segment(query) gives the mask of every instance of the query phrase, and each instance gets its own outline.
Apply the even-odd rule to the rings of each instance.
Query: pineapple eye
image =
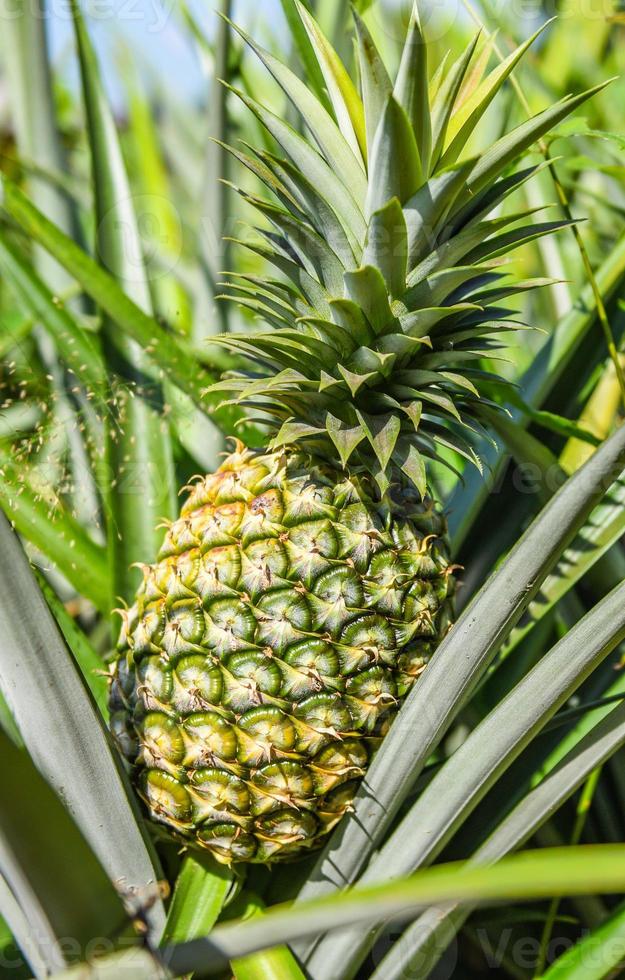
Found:
[[[284,655],[285,662],[296,669],[316,671],[323,676],[335,677],[339,671],[339,659],[338,655],[331,645],[324,641],[316,639],[309,639],[293,645]]]
[[[191,799],[186,789],[171,774],[158,770],[152,769],[145,772],[141,781],[141,789],[148,805],[156,818],[166,822],[171,821],[176,824],[185,824],[190,822],[193,810]]]
[[[120,710],[111,713],[110,720],[110,729],[117,747],[121,754],[130,762],[135,762],[139,748],[134,727],[131,723],[128,713],[124,710]]]
[[[247,711],[239,721],[239,728],[248,734],[251,738],[260,742],[262,746],[274,747],[282,751],[289,751],[295,745],[296,737],[295,729],[289,717],[277,707],[269,706],[263,706]]]
[[[129,634],[133,653],[137,656],[143,653],[153,653],[155,648],[162,640],[166,621],[165,602],[160,601],[149,606],[138,620],[133,623],[129,630]]]
[[[297,493],[285,493],[286,506],[283,521],[284,525],[289,527],[309,521],[321,518],[335,519],[336,515],[336,508],[333,504],[331,488],[310,484],[299,489]]]
[[[278,665],[272,660],[261,653],[251,652],[245,652],[230,656],[227,662],[227,669],[235,678],[252,680],[265,694],[276,694],[280,691],[281,675]]]
[[[175,673],[183,692],[204,704],[219,704],[223,686],[222,675],[219,668],[210,664],[206,657],[201,655],[183,657],[175,666]]]
[[[216,547],[225,546],[236,543],[245,510],[244,503],[230,503],[216,508],[208,508],[199,512],[201,523],[201,551],[204,553]]]
[[[253,642],[256,628],[256,620],[250,608],[241,601],[228,599],[222,599],[214,602],[210,605],[207,614],[205,641],[209,647],[215,649],[220,653],[239,649]]]
[[[340,816],[345,812],[352,802],[358,787],[358,782],[355,780],[351,780],[341,784],[319,800],[319,812]]]
[[[150,712],[145,717],[140,726],[139,731],[143,744],[151,756],[156,760],[163,760],[173,763],[181,763],[185,755],[184,740],[180,731],[175,721],[165,714],[158,712]]]
[[[406,566],[404,561],[394,552],[390,551],[382,551],[373,556],[369,569],[368,576],[375,581],[375,585],[392,585],[399,582],[406,581],[410,574],[410,568]]]
[[[200,561],[197,576],[194,587],[205,603],[214,598],[230,594],[236,588],[240,575],[241,565],[240,548],[236,545],[229,545],[216,548],[206,553]]]
[[[347,690],[349,694],[371,703],[378,703],[383,701],[387,703],[394,700],[396,695],[396,685],[391,672],[381,667],[374,667],[350,679],[347,684]]]
[[[354,770],[364,770],[368,761],[368,753],[363,741],[352,739],[338,744],[334,743],[322,749],[313,759],[313,765],[317,768],[339,773],[343,775]]]
[[[347,688],[348,695],[347,699],[354,721],[355,727],[370,732],[374,731],[379,720],[391,710],[397,704],[397,685],[390,671],[380,667],[374,667],[348,680]]]
[[[190,651],[200,643],[204,630],[204,614],[197,600],[193,602],[177,603],[168,613],[163,634],[162,645],[166,652],[170,656]]]
[[[313,592],[318,598],[330,603],[336,603],[342,601],[347,608],[361,608],[364,601],[362,586],[359,576],[354,570],[347,567],[338,567],[324,574],[316,581]]]
[[[251,801],[250,794],[243,780],[232,774],[219,769],[209,768],[195,770],[191,777],[192,786],[213,809],[227,811],[231,808],[240,813],[245,813],[249,811]]]
[[[288,560],[282,543],[277,539],[270,539],[265,541],[257,542],[249,546],[242,554],[242,568],[239,586],[242,590],[253,596],[264,593],[279,585],[284,585],[284,580],[288,573]]]
[[[312,728],[324,733],[330,734],[335,736],[350,730],[352,726],[350,713],[342,700],[337,695],[319,694],[306,699],[296,706],[294,714]]]
[[[268,794],[281,801],[285,801],[294,806],[308,801],[315,791],[312,776],[306,768],[298,763],[290,761],[282,761],[262,767],[255,775],[254,782]]]
[[[338,553],[338,543],[336,534],[330,520],[309,521],[302,525],[289,529],[289,540],[296,548],[300,548],[305,552],[310,552],[328,558],[335,558]]]
[[[301,840],[308,840],[314,838],[317,830],[317,822],[312,814],[305,812],[296,813],[292,810],[279,810],[258,820],[257,825],[259,832],[273,841],[278,841],[284,844],[295,843]]]
[[[311,627],[311,615],[309,607],[304,596],[290,589],[276,591],[265,596],[258,602],[258,609],[261,614],[258,630],[258,643],[269,646],[276,652],[281,653],[296,640],[301,638],[300,631],[308,631]]]
[[[280,492],[276,490],[270,490],[254,499],[246,509],[241,523],[240,538],[244,547],[257,540],[278,537],[282,529],[283,506]]]
[[[183,726],[188,739],[195,751],[194,755],[198,759],[214,756],[226,762],[231,761],[236,758],[237,750],[237,740],[235,731],[226,719],[214,712],[204,712],[190,715],[184,721]]]
[[[140,663],[137,670],[137,678],[139,687],[144,689],[148,695],[160,702],[166,702],[170,700],[173,688],[173,678],[171,668],[166,665],[160,656],[151,656]]]
[[[396,639],[394,631],[390,624],[380,616],[374,615],[364,615],[359,617],[346,627],[341,634],[341,642],[348,646],[369,649],[375,653],[392,650],[396,645]]]
[[[242,861],[249,861],[254,857],[257,847],[255,840],[250,834],[246,833],[238,826],[231,823],[217,823],[202,827],[198,834],[198,842],[212,852],[217,859],[228,864],[233,860]]]

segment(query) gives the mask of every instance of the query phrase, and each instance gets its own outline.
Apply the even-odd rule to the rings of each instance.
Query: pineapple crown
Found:
[[[267,220],[272,229],[258,228],[259,243],[240,242],[265,258],[281,273],[280,279],[233,275],[227,297],[258,314],[271,328],[249,334],[223,335],[214,340],[245,358],[247,369],[230,373],[212,389],[229,393],[238,404],[260,410],[271,431],[270,448],[298,444],[352,472],[372,474],[382,495],[398,478],[426,493],[426,459],[450,464],[451,450],[479,465],[473,442],[486,434],[484,412],[496,406],[488,397],[507,384],[484,364],[501,348],[507,331],[520,329],[513,312],[501,303],[515,294],[550,280],[517,281],[503,267],[503,258],[518,246],[568,225],[567,221],[535,222],[532,211],[490,214],[541,167],[513,168],[529,147],[598,89],[563,99],[509,131],[476,160],[461,157],[480,118],[540,30],[488,74],[492,42],[476,35],[454,64],[444,61],[429,81],[428,52],[416,3],[394,85],[363,19],[354,11],[360,83],[358,88],[306,7],[296,3],[319,77],[312,89],[240,29],[236,29],[274,77],[305,124],[306,136],[243,92],[233,90],[264,126],[283,155],[246,146],[230,152],[272,192],[269,200],[235,188]]]

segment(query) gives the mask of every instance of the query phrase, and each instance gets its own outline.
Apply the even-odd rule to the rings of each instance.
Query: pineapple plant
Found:
[[[491,363],[519,323],[505,301],[543,281],[517,281],[502,263],[517,246],[561,228],[566,222],[539,222],[507,205],[508,199],[539,167],[513,168],[529,145],[568,113],[576,100],[565,100],[505,136],[480,158],[470,157],[474,127],[535,36],[485,78],[478,34],[456,62],[431,73],[416,4],[396,79],[392,82],[364,21],[354,12],[359,60],[359,89],[304,5],[297,9],[323,74],[324,90],[314,94],[285,66],[239,29],[306,123],[304,135],[243,92],[236,93],[264,127],[275,149],[232,148],[232,155],[268,192],[260,197],[240,187],[239,192],[262,219],[256,236],[243,243],[274,266],[280,278],[234,275],[225,297],[258,314],[264,325],[254,333],[223,335],[214,340],[243,361],[211,390],[253,413],[266,434],[266,446],[250,449],[239,441],[216,472],[193,483],[179,518],[168,525],[157,563],[146,564],[134,605],[122,611],[123,623],[111,684],[112,727],[152,818],[225,863],[291,860],[319,846],[347,811],[379,743],[451,623],[454,585],[442,511],[428,488],[428,469],[464,458],[479,466],[476,444],[507,386]]]
[[[524,32],[509,16],[500,44],[478,38],[466,46],[465,23],[444,36],[456,55],[425,46],[416,10],[403,57],[386,30],[390,7],[346,0],[282,0],[305,83],[225,20],[206,61],[243,92],[248,111],[233,112],[237,92],[211,86],[211,127],[219,140],[207,168],[212,177],[240,172],[242,204],[208,180],[205,211],[219,228],[256,207],[260,226],[233,253],[218,343],[198,345],[217,318],[204,315],[216,286],[206,237],[184,244],[179,270],[149,232],[172,226],[172,201],[188,231],[197,229],[197,184],[189,179],[205,162],[200,144],[189,158],[189,106],[180,115],[131,83],[132,113],[117,127],[106,98],[79,1],[71,2],[86,122],[67,139],[68,92],[61,119],[52,103],[43,2],[19,5],[6,21],[10,107],[18,122],[17,162],[4,161],[0,205],[2,432],[0,432],[0,758],[10,786],[0,802],[0,958],[28,976],[126,973],[146,980],[192,974],[398,980],[431,974],[453,936],[458,971],[476,978],[504,970],[511,921],[536,943],[536,976],[578,976],[601,948],[606,968],[619,969],[624,846],[586,847],[622,831],[625,429],[618,425],[617,373],[597,337],[600,320],[610,347],[622,345],[622,175],[614,166],[594,171],[591,212],[585,180],[566,183],[567,164],[589,171],[592,142],[579,134],[557,144],[567,158],[526,185],[538,168],[517,161],[591,93],[558,100],[591,33],[607,57],[583,61],[585,85],[623,69],[610,24],[565,17],[517,80],[529,101],[498,99],[485,131],[497,138],[479,159],[471,133],[529,44],[506,58],[498,48]],[[590,213],[581,241],[538,239],[559,226],[538,223],[525,208],[552,199],[551,176],[565,213]],[[519,385],[512,418],[499,411],[509,397],[505,382],[494,375],[498,347],[517,319],[550,327],[548,336],[524,334],[505,373]],[[521,493],[510,466],[494,499],[472,463],[486,462],[502,472],[505,450],[545,478],[540,494]],[[357,82],[334,53],[351,61],[348,6],[363,12],[388,64],[401,64],[394,84],[364,24],[356,17]],[[613,140],[622,120],[618,99],[593,102],[593,124]],[[111,610],[123,597],[123,630],[113,670],[110,663]],[[248,70],[257,53],[295,108]],[[513,277],[502,263],[516,245],[536,238]],[[464,563],[462,604],[452,630],[455,561]],[[220,467],[210,449],[221,436],[239,436]],[[550,967],[552,941],[583,939]],[[73,237],[77,227],[97,231],[97,245],[86,250]],[[190,485],[182,516],[176,521],[174,485]],[[93,201],[73,182],[92,164]],[[573,826],[581,846],[510,852],[568,840]],[[501,900],[511,908],[472,915],[477,903]],[[187,7],[183,15],[199,45],[203,28]],[[123,767],[106,729],[110,722],[129,764]],[[120,471],[113,482],[100,470],[105,453]],[[484,427],[498,432],[499,446],[480,445]],[[65,166],[56,124],[66,147],[78,141]],[[562,916],[546,898],[564,893]],[[265,862],[244,875],[238,862]]]

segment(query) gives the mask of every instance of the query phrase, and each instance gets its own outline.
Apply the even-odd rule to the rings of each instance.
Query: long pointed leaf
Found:
[[[83,959],[94,936],[113,941],[128,921],[121,899],[92,851],[58,798],[39,774],[25,752],[16,748],[6,737],[0,735],[0,759],[4,791],[0,817],[0,872],[26,917],[29,943],[51,971],[58,970],[64,963]],[[71,944],[64,943],[69,936],[73,939]]]
[[[586,894],[590,891],[620,892],[625,884],[625,847],[614,845],[599,847],[575,847],[528,852],[510,857],[490,868],[471,868],[461,864],[443,865],[422,871],[409,879],[396,880],[389,885],[353,889],[344,894],[283,909],[279,907],[247,922],[218,926],[209,938],[167,949],[166,960],[176,975],[200,969],[211,975],[224,968],[229,960],[257,950],[319,933],[326,929],[341,930],[350,925],[411,918],[417,910],[442,901],[472,902],[519,899],[557,894]]]
[[[133,796],[97,711],[59,634],[58,630],[16,537],[2,516],[0,524],[3,559],[0,569],[0,682],[26,747],[41,773],[60,796],[113,882],[126,891],[133,892],[154,932],[158,935],[164,923],[164,910],[157,891],[157,875],[135,807]],[[22,614],[26,607],[29,613],[27,619]]]
[[[516,806],[471,858],[471,864],[488,864],[500,859],[527,841],[536,831],[583,783],[588,776],[614,754],[625,742],[625,706],[619,706],[598,722],[549,775]],[[434,968],[447,945],[451,941],[471,912],[471,906],[461,908],[451,905],[429,910],[410,926],[378,966],[371,980],[400,980],[416,966],[425,976]]]

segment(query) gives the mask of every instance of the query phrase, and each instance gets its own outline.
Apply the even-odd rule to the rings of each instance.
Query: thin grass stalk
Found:
[[[112,377],[132,378],[131,383],[116,383],[111,391],[113,417],[106,424],[106,456],[111,475],[110,486],[106,488],[109,556],[114,599],[131,600],[141,579],[136,563],[153,561],[160,545],[159,522],[176,516],[176,490],[170,429],[163,408],[163,393],[160,384],[150,378],[144,350],[121,334],[115,322],[104,316],[102,327],[105,354]],[[90,146],[97,236],[96,249],[99,262],[110,271],[130,297],[148,314],[152,313],[150,293],[143,263],[142,245],[115,126],[102,86],[98,65],[82,20],[79,4],[74,0],[72,9]]]
[[[590,775],[582,788],[576,808],[576,816],[570,839],[570,844],[575,845],[580,843],[584,829],[602,771],[602,767],[597,767]],[[561,903],[559,898],[554,898],[550,903],[540,942],[540,948],[534,975],[539,978],[543,973],[547,963],[548,951],[555,923]]]
[[[230,169],[230,153],[224,148],[229,142],[230,125],[228,109],[232,36],[229,20],[232,12],[232,0],[219,0],[217,29],[215,41],[215,58],[209,104],[209,130],[205,166],[203,194],[203,208],[200,218],[199,238],[200,252],[212,295],[214,306],[211,317],[206,319],[202,334],[197,334],[196,339],[200,340],[212,333],[229,331],[229,304],[214,301],[219,292],[218,284],[222,271],[231,269],[231,245],[228,241],[232,195],[227,183]],[[196,324],[196,333],[201,325]]]
[[[167,170],[155,129],[149,102],[141,93],[138,79],[130,74],[129,85],[130,129],[128,135],[132,149],[133,172],[137,188],[149,203],[150,223],[156,229],[160,241],[165,240],[164,257],[173,267],[162,271],[156,269],[148,282],[155,310],[166,323],[188,335],[192,332],[192,312],[185,292],[174,276],[176,265],[181,261],[183,247],[181,222],[172,202]],[[193,403],[189,396],[182,392],[167,380],[164,384],[164,392],[171,411],[172,427],[179,441],[198,464],[209,472],[217,468],[219,452],[224,448],[224,439],[221,433]],[[153,242],[147,242],[148,249]]]
[[[609,355],[613,363],[621,394],[622,403],[625,408],[625,376],[603,298],[584,242],[577,224],[573,222],[571,227],[582,262],[587,280],[592,289],[598,317],[603,333]],[[568,197],[556,171],[556,167],[547,143],[541,138],[538,142],[539,149],[547,163],[559,203],[567,220],[574,221]],[[514,91],[528,117],[532,115],[528,101],[516,77],[512,73],[510,80]],[[463,0],[463,4],[479,28],[486,28],[470,0]],[[495,40],[492,47],[501,62],[505,60],[505,56]]]

